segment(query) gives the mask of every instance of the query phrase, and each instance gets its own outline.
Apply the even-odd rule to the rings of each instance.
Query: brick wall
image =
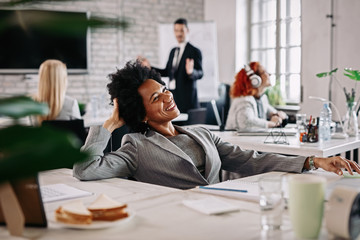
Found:
[[[180,17],[186,17],[189,22],[194,21],[200,21],[204,20],[204,0],[185,0],[181,1],[171,0],[89,0],[87,1],[76,1],[54,2],[50,4],[41,4],[33,5],[40,9],[58,10],[79,11],[89,11],[93,15],[107,17],[125,17],[130,23],[130,27],[125,31],[118,29],[105,28],[101,29],[91,29],[90,34],[90,54],[89,73],[81,75],[69,75],[69,85],[67,94],[76,98],[80,102],[89,102],[92,97],[106,94],[107,75],[115,70],[117,66],[119,69],[129,60],[134,59],[139,55],[146,56],[154,65],[158,63],[158,40],[157,23],[171,23],[176,19]],[[13,74],[0,74],[0,95],[29,94],[36,93],[37,89],[37,75]]]

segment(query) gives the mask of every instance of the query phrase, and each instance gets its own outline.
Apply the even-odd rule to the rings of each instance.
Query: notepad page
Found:
[[[188,207],[200,212],[203,213],[210,215],[215,214],[221,214],[229,212],[238,211],[239,207],[214,197],[208,197],[206,198],[194,200],[183,200],[183,204]]]
[[[52,185],[48,185],[42,186],[40,187],[42,199],[44,203],[68,199],[83,197],[92,195],[93,193],[78,189],[74,187],[64,184],[54,184]]]

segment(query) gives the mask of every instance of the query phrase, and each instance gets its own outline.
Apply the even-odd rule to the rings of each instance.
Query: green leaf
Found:
[[[333,74],[337,72],[338,68],[336,68],[334,69],[329,72],[324,72],[316,74],[316,76],[320,78],[333,75]]]
[[[19,118],[31,115],[44,115],[48,114],[49,110],[48,106],[44,103],[40,103],[35,101],[29,97],[23,96],[16,96],[18,97],[13,97],[0,99],[0,115],[7,116],[13,118]]]
[[[338,68],[336,68],[332,70],[329,72],[329,75],[333,75],[332,74],[337,72]]]
[[[316,74],[316,76],[320,78],[328,76],[328,72],[324,72]]]
[[[359,70],[353,70],[350,68],[345,68],[344,71],[348,73],[345,73],[343,74],[353,80],[360,81],[360,74]]]
[[[29,127],[17,125],[3,129],[0,129],[0,182],[3,181],[29,176],[41,171],[67,167],[71,168],[75,161],[82,161],[88,157],[88,153],[80,152],[80,147],[79,142],[74,135],[47,127]]]

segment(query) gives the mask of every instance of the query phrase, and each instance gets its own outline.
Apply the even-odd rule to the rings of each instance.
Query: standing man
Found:
[[[200,107],[197,94],[196,80],[203,78],[202,63],[202,55],[200,50],[189,43],[187,38],[189,31],[186,18],[179,18],[174,23],[174,33],[179,45],[171,50],[165,70],[152,67],[159,72],[164,77],[169,77],[169,88],[173,94],[175,101],[180,112],[185,113],[190,109],[196,108]],[[140,59],[143,61],[143,65],[150,67],[150,63],[145,59]]]

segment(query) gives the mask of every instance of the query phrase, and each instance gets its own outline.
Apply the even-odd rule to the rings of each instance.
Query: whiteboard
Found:
[[[188,23],[189,31],[188,38],[189,42],[200,50],[202,54],[202,65],[204,74],[203,78],[197,81],[198,97],[200,102],[203,102],[218,98],[218,87],[219,83],[218,74],[218,58],[217,49],[216,26],[214,22],[196,22],[192,23]],[[174,34],[173,23],[167,23],[165,24],[159,24],[158,30],[159,32],[159,61],[160,65],[159,68],[165,68],[171,49],[178,46],[178,44]],[[169,79],[162,79],[167,83]]]

